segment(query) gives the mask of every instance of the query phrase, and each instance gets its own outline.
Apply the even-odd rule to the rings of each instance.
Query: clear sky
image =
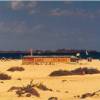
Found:
[[[54,49],[63,48],[82,49],[86,49],[99,50],[100,52],[100,1],[96,2],[95,1],[91,2],[85,2],[80,1],[76,2],[70,1],[28,1],[4,1],[6,2],[0,1],[0,50],[25,50],[30,48],[37,49]]]

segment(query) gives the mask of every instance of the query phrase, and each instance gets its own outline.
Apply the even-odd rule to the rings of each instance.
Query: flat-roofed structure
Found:
[[[68,56],[24,56],[22,59],[22,64],[33,64],[40,63],[38,64],[43,63],[64,63],[75,62],[76,61],[75,58],[72,58]]]

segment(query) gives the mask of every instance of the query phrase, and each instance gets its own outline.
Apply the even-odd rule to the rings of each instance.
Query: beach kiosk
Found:
[[[76,62],[76,58],[74,58],[67,56],[24,56],[22,59],[22,64],[38,64],[49,63],[47,64],[56,63],[65,63]]]

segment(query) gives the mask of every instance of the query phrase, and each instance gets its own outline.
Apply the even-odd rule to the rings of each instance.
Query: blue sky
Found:
[[[30,48],[37,49],[57,49],[62,48],[81,49],[89,49],[96,50],[100,51],[100,4],[99,0],[98,2],[92,1],[94,2],[77,1],[73,2],[73,1],[26,1],[0,1],[0,50],[26,50]]]

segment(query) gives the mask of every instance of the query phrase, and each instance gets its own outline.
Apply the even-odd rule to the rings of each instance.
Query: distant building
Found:
[[[64,63],[77,62],[77,59],[72,57],[66,56],[24,56],[22,59],[22,64],[30,64],[43,63]]]

